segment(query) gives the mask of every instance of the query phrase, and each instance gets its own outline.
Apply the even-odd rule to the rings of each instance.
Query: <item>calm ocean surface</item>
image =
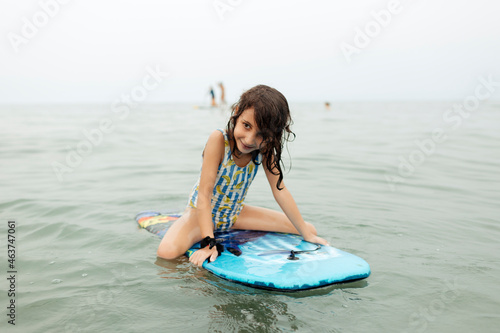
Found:
[[[500,222],[500,103],[484,103],[467,118],[449,112],[454,102],[359,103],[334,103],[329,112],[320,104],[291,104],[296,140],[288,145],[285,181],[304,215],[332,245],[362,257],[371,265],[372,275],[366,280],[296,293],[279,293],[253,289],[224,281],[190,264],[185,258],[171,263],[155,258],[159,239],[136,226],[134,215],[141,210],[182,210],[199,172],[203,147],[210,132],[226,125],[227,113],[216,109],[196,109],[191,105],[144,105],[124,113],[113,113],[109,105],[2,106],[0,140],[0,227],[2,276],[7,276],[7,220],[16,220],[16,327],[7,324],[8,280],[1,278],[1,332],[423,332],[497,332],[500,324]],[[246,203],[277,209],[263,172],[259,173],[248,195]]]

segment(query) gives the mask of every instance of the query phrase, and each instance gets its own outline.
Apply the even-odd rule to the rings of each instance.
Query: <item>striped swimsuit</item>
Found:
[[[233,159],[227,134],[223,130],[219,129],[223,133],[225,146],[223,162],[219,165],[211,200],[212,214],[212,219],[215,231],[225,231],[230,229],[235,222],[243,206],[243,202],[246,195],[247,191],[257,172],[258,166],[262,160],[261,154],[258,155],[257,160],[258,164],[255,164],[252,160],[244,167],[237,166]],[[196,208],[200,178],[199,177],[197,182],[194,186],[191,193],[188,204],[189,207]]]

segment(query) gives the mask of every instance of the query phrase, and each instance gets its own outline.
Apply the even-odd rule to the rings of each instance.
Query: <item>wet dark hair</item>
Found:
[[[236,142],[233,134],[239,116],[246,110],[250,108],[254,108],[254,115],[256,124],[260,130],[258,134],[262,136],[263,141],[260,149],[252,152],[252,160],[257,164],[257,155],[261,152],[265,160],[267,169],[272,173],[279,176],[276,186],[278,190],[281,190],[280,186],[282,182],[283,178],[281,154],[286,141],[290,141],[290,135],[295,139],[295,134],[291,131],[290,126],[293,123],[290,114],[288,103],[285,97],[276,89],[263,85],[258,85],[244,92],[237,103],[232,106],[232,113],[227,125],[227,132],[233,144],[234,149],[232,153],[236,156],[242,154],[237,148]]]

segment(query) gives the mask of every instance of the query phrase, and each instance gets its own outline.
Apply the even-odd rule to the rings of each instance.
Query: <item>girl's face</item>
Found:
[[[260,149],[263,139],[259,129],[255,121],[254,112],[254,108],[249,108],[244,110],[237,120],[234,130],[234,136],[235,140],[238,150],[244,154],[249,154],[256,150]]]

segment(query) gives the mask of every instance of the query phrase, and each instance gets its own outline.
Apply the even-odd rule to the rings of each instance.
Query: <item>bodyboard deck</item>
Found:
[[[214,262],[205,261],[203,267],[215,275],[225,279],[258,288],[271,290],[290,291],[304,290],[326,286],[333,284],[363,279],[370,275],[370,268],[367,262],[356,255],[328,246],[320,246],[304,241],[300,236],[291,234],[245,230],[232,230],[225,232],[216,232],[214,237],[222,240],[225,250]],[[182,214],[176,214],[147,211],[137,214],[136,220],[140,227],[162,238],[168,229]],[[196,243],[185,253],[189,257],[200,247],[200,243]]]

